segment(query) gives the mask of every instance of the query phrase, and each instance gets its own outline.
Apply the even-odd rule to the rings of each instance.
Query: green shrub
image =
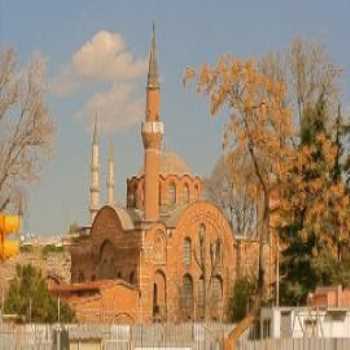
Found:
[[[15,278],[11,281],[9,291],[5,300],[5,313],[16,314],[26,321],[46,323],[52,323],[57,322],[57,299],[49,295],[46,279],[42,276],[41,271],[30,264],[26,265],[17,265]],[[61,302],[60,313],[61,313],[60,320],[63,322],[72,322],[75,318],[74,313],[70,308],[68,304]]]
[[[256,282],[252,279],[247,276],[237,279],[233,288],[232,297],[230,298],[229,309],[229,317],[232,322],[238,322],[242,320],[246,315],[249,310],[249,307],[251,300],[256,288]]]

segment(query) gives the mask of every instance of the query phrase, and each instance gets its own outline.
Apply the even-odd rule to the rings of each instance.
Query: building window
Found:
[[[191,239],[189,238],[185,238],[184,242],[183,251],[183,258],[184,264],[185,266],[189,266],[191,264],[192,254]]]
[[[154,242],[153,247],[153,255],[154,263],[159,264],[165,264],[166,262],[166,240],[165,235],[161,230],[157,230],[155,234]]]
[[[183,306],[184,316],[186,320],[189,320],[193,318],[193,283],[192,279],[190,275],[186,274],[183,278],[183,293],[182,297],[183,301]]]
[[[113,245],[109,240],[105,240],[101,246],[100,250],[100,254],[98,267],[97,272],[97,278],[100,279],[112,279],[116,277],[115,264],[115,258],[114,260],[115,253],[115,249]]]
[[[133,270],[130,274],[129,279],[130,284],[134,284],[135,280],[135,273]]]
[[[176,187],[174,183],[170,183],[169,186],[169,204],[172,205],[176,204]]]
[[[184,186],[184,199],[185,203],[189,203],[190,201],[190,189],[188,184],[186,183]]]
[[[203,242],[204,242],[206,234],[206,228],[204,224],[200,224],[198,233],[199,237],[198,236],[200,243]]]
[[[222,281],[220,276],[216,276],[213,278],[212,285],[212,293],[213,301],[216,305],[217,304],[222,301],[223,292]]]
[[[194,188],[195,190],[195,197],[198,201],[199,197],[199,191],[200,193],[199,189],[199,185],[197,183]]]
[[[214,269],[215,268],[223,263],[223,253],[222,249],[223,245],[221,239],[219,238],[210,243],[210,252],[211,260],[213,264]]]
[[[85,281],[85,277],[83,272],[80,271],[79,273],[78,282],[84,282]]]
[[[166,277],[162,271],[158,270],[155,274],[154,278],[153,291],[153,319],[155,322],[159,322],[166,321],[167,316],[166,313]]]

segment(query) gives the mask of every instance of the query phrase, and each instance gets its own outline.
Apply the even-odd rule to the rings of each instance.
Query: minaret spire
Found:
[[[90,167],[90,208],[89,206],[91,224],[92,223],[99,208],[100,195],[99,176],[99,148],[98,125],[98,117],[96,113],[93,133],[92,142],[91,160]]]
[[[159,80],[158,63],[157,50],[156,39],[155,28],[155,24],[153,21],[153,32],[150,51],[149,58],[149,67],[147,83],[147,87],[150,88],[159,88]]]
[[[115,201],[115,172],[114,155],[114,151],[112,141],[109,142],[108,161],[108,165],[107,186],[107,204],[112,207],[116,205]]]
[[[93,144],[97,144],[99,143],[98,130],[98,115],[96,112],[95,118],[93,134]]]

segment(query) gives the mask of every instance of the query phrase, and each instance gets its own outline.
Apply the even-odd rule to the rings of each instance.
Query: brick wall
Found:
[[[121,223],[115,211],[109,207],[104,207],[97,215],[89,237],[80,240],[71,247],[72,261],[72,282],[80,282],[103,278],[104,276],[102,272],[105,259],[105,265],[109,265],[110,269],[110,273],[109,278],[120,278],[130,282],[130,278],[133,276],[135,284],[137,280],[137,269],[141,242],[140,239],[140,232],[136,230],[132,231],[124,231]],[[112,247],[114,254],[105,251],[106,243]]]

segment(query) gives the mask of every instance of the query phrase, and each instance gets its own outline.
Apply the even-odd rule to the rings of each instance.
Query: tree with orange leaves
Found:
[[[259,259],[257,289],[257,294],[252,312],[253,316],[260,308],[261,303],[266,294],[265,268],[263,260],[263,244],[269,238],[270,230],[270,205],[273,193],[282,181],[288,160],[293,154],[294,150],[290,142],[293,135],[292,115],[290,110],[285,106],[286,90],[284,84],[279,81],[270,78],[259,70],[255,62],[251,60],[241,60],[227,55],[220,58],[215,66],[204,65],[197,71],[191,68],[186,69],[184,79],[185,84],[188,80],[196,79],[198,93],[208,96],[210,103],[210,110],[212,115],[216,115],[222,108],[227,108],[230,113],[230,119],[225,128],[224,141],[224,150],[229,153],[232,160],[241,158],[242,154],[247,154],[253,170],[257,185],[251,189],[252,194],[262,203],[262,219],[259,237]]]
[[[248,156],[256,185],[249,187],[251,197],[262,204],[262,220],[259,232],[259,264],[257,296],[252,311],[233,332],[233,338],[237,338],[253,321],[257,314],[266,291],[265,273],[262,258],[263,243],[271,233],[271,227],[283,239],[284,261],[288,273],[281,277],[286,281],[294,274],[294,281],[301,277],[293,262],[288,265],[291,260],[297,260],[301,249],[305,251],[305,256],[310,262],[310,269],[315,274],[303,275],[304,281],[311,281],[314,287],[319,283],[333,283],[344,279],[346,274],[345,262],[350,268],[350,258],[345,260],[344,247],[350,241],[349,210],[349,194],[340,172],[348,170],[341,163],[341,156],[345,146],[341,141],[340,117],[336,118],[332,131],[328,133],[327,130],[334,120],[331,116],[336,96],[336,85],[340,71],[333,65],[329,65],[323,50],[317,46],[309,46],[299,40],[294,43],[291,52],[291,83],[285,76],[277,63],[266,59],[256,64],[252,61],[239,60],[229,56],[223,56],[215,66],[204,65],[197,71],[191,68],[186,68],[184,82],[196,80],[198,93],[209,97],[211,114],[216,115],[223,107],[230,112],[230,119],[225,128],[224,141],[224,151],[231,157],[230,165],[244,156]],[[292,116],[293,105],[286,84],[294,91],[297,103]],[[329,261],[338,275],[329,272]],[[295,250],[289,248],[296,243]],[[272,213],[276,214],[271,221]]]

